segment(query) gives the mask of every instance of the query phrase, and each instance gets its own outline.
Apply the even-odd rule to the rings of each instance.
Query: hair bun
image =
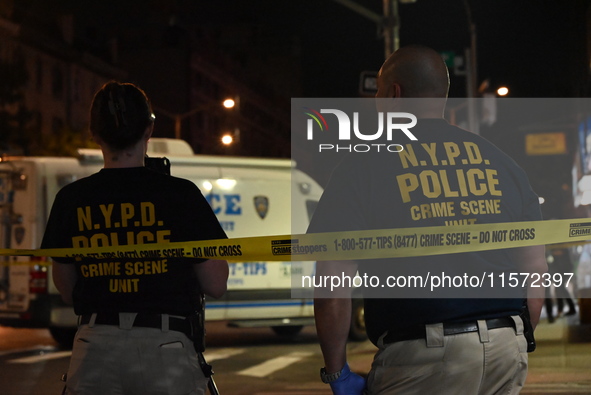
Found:
[[[154,121],[149,101],[143,90],[131,83],[120,83],[116,81],[112,81],[105,84],[95,95],[91,109],[90,126],[91,133],[98,136],[104,142],[112,148],[120,150],[125,149],[135,144],[143,137],[147,127]]]

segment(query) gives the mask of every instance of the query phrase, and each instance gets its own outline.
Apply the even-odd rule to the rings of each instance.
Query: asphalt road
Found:
[[[242,329],[228,328],[223,321],[218,323],[208,323],[206,360],[213,365],[215,373],[214,378],[221,394],[243,395],[266,394],[329,394],[328,387],[319,381],[318,371],[323,364],[314,328],[310,327],[306,328],[296,337],[287,339],[278,336],[269,328]],[[60,350],[46,330],[18,329],[0,327],[0,395],[39,395],[60,394],[63,387],[59,377],[67,370],[71,350]]]
[[[224,322],[210,323],[208,327],[206,359],[214,366],[216,383],[222,395],[305,395],[330,394],[328,386],[320,382],[318,372],[323,363],[314,328],[308,326],[296,337],[289,339],[279,337],[268,328],[244,329],[227,328]],[[584,326],[578,325],[576,317],[564,317],[549,325],[544,318],[536,332],[538,339],[538,348],[530,357],[530,369],[523,395],[553,394],[591,394],[591,325]],[[59,378],[67,369],[70,351],[59,349],[46,330],[18,329],[0,327],[0,395],[46,395],[59,394],[63,386]],[[349,363],[355,372],[368,372],[375,349],[368,341],[349,344]]]

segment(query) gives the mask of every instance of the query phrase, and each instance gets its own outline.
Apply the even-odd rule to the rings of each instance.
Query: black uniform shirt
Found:
[[[412,131],[418,140],[402,144],[404,148],[403,152],[355,153],[347,156],[335,170],[319,203],[308,229],[308,233],[350,230],[382,229],[539,220],[541,216],[537,194],[532,191],[525,173],[513,160],[488,141],[477,135],[451,125],[442,119],[420,119]],[[396,287],[384,287],[387,275],[404,276],[435,274],[441,276],[444,272],[449,275],[495,273],[518,270],[510,250],[496,250],[474,253],[455,253],[450,246],[450,254],[410,258],[365,260],[360,262],[360,274],[374,275],[380,278],[380,287],[364,289],[366,327],[371,340],[375,342],[384,331],[419,324],[492,318],[519,313],[523,300],[519,298],[479,298],[478,289],[470,289],[470,293],[448,293],[441,297],[418,286]]]
[[[103,169],[95,174],[66,186],[57,194],[48,222],[41,248],[91,247],[190,241],[227,238],[218,221],[206,200],[197,187],[190,181],[158,173],[143,167],[131,168]],[[85,314],[97,312],[144,312],[188,315],[194,308],[195,297],[200,293],[193,266],[201,260],[191,258],[178,258],[178,251],[171,249],[161,254],[155,252],[146,256],[124,256],[105,259],[86,259],[75,263],[79,276],[74,291],[74,306],[76,314]],[[58,262],[73,263],[69,259],[55,258]]]

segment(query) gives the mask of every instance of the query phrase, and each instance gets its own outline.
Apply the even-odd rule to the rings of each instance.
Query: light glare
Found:
[[[229,109],[234,107],[235,106],[235,102],[234,99],[229,98],[223,101],[223,105],[224,107]]]
[[[223,136],[221,140],[223,144],[228,145],[232,144],[233,140],[233,137],[231,135],[227,134]]]
[[[204,181],[202,185],[205,191],[210,192],[213,188],[213,186],[211,182],[209,181]]]
[[[497,89],[497,94],[500,96],[505,96],[509,93],[509,89],[506,87],[501,87]]]
[[[218,179],[217,178],[216,183],[221,189],[228,190],[230,190],[234,188],[237,182],[236,180],[232,179]]]

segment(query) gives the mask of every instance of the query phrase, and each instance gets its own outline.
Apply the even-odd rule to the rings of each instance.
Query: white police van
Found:
[[[314,180],[294,167],[290,159],[265,159],[194,155],[189,145],[181,140],[161,139],[153,138],[149,144],[149,156],[165,156],[170,159],[172,175],[192,180],[205,195],[229,238],[304,233],[322,190]],[[99,150],[81,149],[77,158],[35,157],[3,158],[0,162],[0,248],[39,248],[48,215],[57,191],[64,185],[98,171],[102,166],[102,157]],[[268,326],[281,335],[296,335],[304,325],[313,325],[313,303],[311,299],[291,299],[291,262],[231,262],[227,293],[222,299],[207,301],[206,320],[225,320],[235,327]],[[0,325],[48,328],[58,342],[67,345],[73,337],[77,320],[71,307],[64,305],[51,279],[50,267],[46,258],[14,257],[0,257]],[[352,338],[364,337],[362,309],[358,302],[352,332]],[[307,271],[314,271],[314,263],[300,265]]]

